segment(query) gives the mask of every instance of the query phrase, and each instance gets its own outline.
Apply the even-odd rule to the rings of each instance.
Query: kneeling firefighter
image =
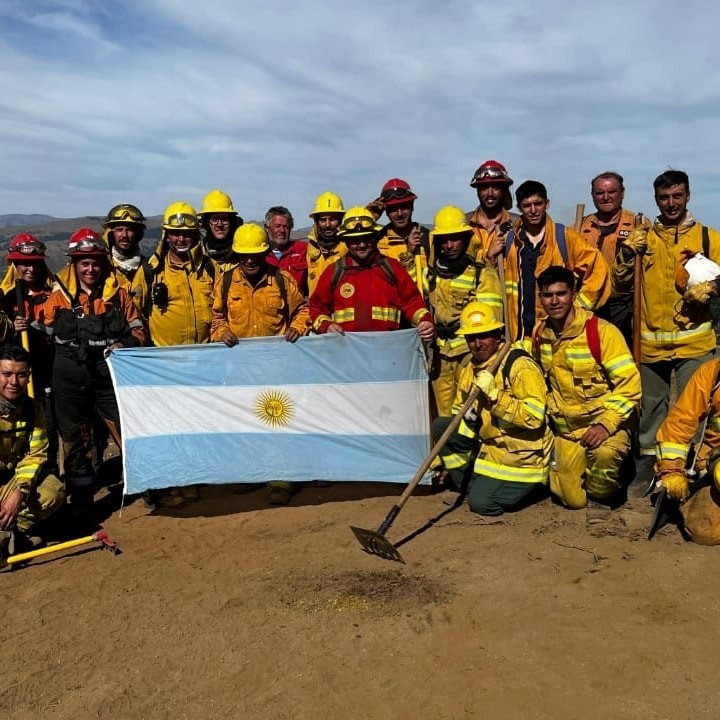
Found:
[[[45,306],[44,324],[55,343],[53,374],[57,421],[64,448],[65,479],[73,514],[79,518],[92,508],[94,475],[91,459],[91,448],[87,430],[96,411],[107,425],[116,442],[120,446],[118,409],[106,359],[113,349],[146,345],[147,336],[143,321],[128,292],[119,286],[108,259],[109,251],[99,233],[84,227],[72,235],[68,244],[69,263],[58,273],[54,289]]]

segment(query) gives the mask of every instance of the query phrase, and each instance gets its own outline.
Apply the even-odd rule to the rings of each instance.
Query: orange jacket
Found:
[[[659,429],[656,439],[656,452],[658,460],[687,460],[690,448],[699,425],[708,417],[704,438],[697,455],[697,468],[705,468],[710,451],[720,446],[720,392],[711,392],[720,378],[720,358],[705,362],[695,371]]]
[[[473,259],[477,258],[478,254],[483,257],[492,240],[495,236],[500,225],[506,222],[510,222],[513,226],[517,227],[519,220],[518,216],[504,209],[489,231],[482,222],[488,222],[479,206],[468,216],[468,224],[473,228],[473,235],[467,252]]]
[[[601,251],[608,267],[612,267],[618,251],[618,245],[623,237],[627,237],[635,226],[636,213],[622,208],[616,229],[604,237],[601,237],[601,226],[597,224],[597,214],[592,214],[584,217],[579,231],[587,242]],[[647,219],[643,219],[643,226],[649,226]]]
[[[247,280],[239,266],[232,269],[232,279],[225,299],[222,275],[215,284],[212,311],[213,315],[210,337],[211,342],[219,341],[226,330],[230,330],[237,338],[284,335],[289,325],[303,335],[309,331],[309,318],[307,305],[295,281],[290,273],[281,271],[285,283],[286,299],[282,294],[273,274],[268,272],[263,280],[254,286]]]
[[[565,233],[568,258],[567,267],[578,277],[582,279],[582,287],[576,299],[581,306],[590,310],[600,307],[605,303],[611,292],[609,269],[600,252],[586,243],[580,234],[567,227]],[[506,322],[506,328],[511,340],[521,340],[522,331],[519,320],[521,314],[522,282],[519,251],[523,248],[523,242],[520,238],[521,231],[515,238],[507,254],[504,265],[509,317]],[[555,265],[566,265],[557,243],[555,225],[549,215],[546,220],[546,229],[534,275],[536,279],[546,268]],[[534,296],[535,305],[534,312],[536,322],[545,316],[539,301],[539,296],[536,290]],[[488,251],[485,245],[483,252]]]
[[[384,263],[380,262],[381,254],[377,253],[372,263],[366,266],[359,266],[349,255],[344,258],[345,269],[333,288],[333,281],[336,269],[333,265],[324,271],[309,302],[311,319],[315,330],[324,334],[331,323],[337,323],[347,331],[381,331],[399,329],[402,317],[414,326],[425,320],[431,321],[430,314],[417,287],[408,273],[396,259],[384,257]],[[384,267],[389,267],[394,278],[390,278]]]

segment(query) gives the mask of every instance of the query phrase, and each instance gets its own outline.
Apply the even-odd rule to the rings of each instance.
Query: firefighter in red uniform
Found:
[[[291,234],[294,224],[294,220],[290,211],[282,206],[273,206],[267,212],[265,218],[265,227],[271,247],[271,251],[267,258],[268,264],[279,268],[289,273],[295,281],[303,296],[307,296],[307,262],[306,258],[307,246],[305,242],[297,240],[291,240]]]
[[[346,331],[382,331],[399,329],[403,318],[409,324],[416,327],[422,340],[427,342],[435,338],[435,327],[430,314],[414,282],[399,261],[381,254],[377,248],[380,228],[376,224],[373,216],[367,208],[356,206],[348,210],[342,221],[340,236],[347,246],[347,255],[337,261],[323,272],[309,303],[311,320],[317,333],[335,332],[342,334]]]

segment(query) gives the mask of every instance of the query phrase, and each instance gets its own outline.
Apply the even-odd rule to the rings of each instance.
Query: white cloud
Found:
[[[196,204],[213,186],[228,190],[245,218],[260,217],[269,205],[283,203],[304,218],[316,194],[330,188],[339,191],[348,205],[372,199],[388,177],[406,177],[419,195],[417,216],[428,221],[438,206],[453,201],[469,209],[475,202],[468,182],[477,164],[491,157],[505,162],[516,182],[535,177],[548,185],[555,215],[569,220],[576,201],[588,202],[588,179],[601,170],[615,169],[626,175],[628,205],[653,215],[651,180],[670,164],[691,173],[694,212],[704,221],[720,225],[714,194],[719,183],[715,121],[720,102],[715,31],[720,12],[711,5],[682,7],[668,0],[589,6],[560,0],[549,7],[513,0],[486,2],[341,3],[318,0],[312,3],[161,0],[98,4],[73,0],[12,2],[0,9],[0,60],[9,71],[0,76],[0,151],[5,162],[0,212],[47,212],[60,215],[99,214],[116,202],[130,200],[152,214],[180,196]]]

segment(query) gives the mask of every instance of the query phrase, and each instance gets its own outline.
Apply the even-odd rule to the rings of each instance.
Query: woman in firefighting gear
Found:
[[[343,201],[338,194],[329,191],[321,193],[316,199],[313,210],[309,215],[313,222],[313,227],[308,235],[306,256],[308,293],[312,294],[323,271],[330,265],[346,253],[347,249],[338,234],[344,213]]]
[[[144,345],[148,337],[140,315],[126,290],[119,286],[108,259],[108,248],[98,233],[83,227],[72,235],[68,244],[69,263],[58,273],[53,291],[46,303],[44,322],[55,343],[55,357],[53,369],[53,389],[55,394],[57,422],[63,442],[66,486],[70,496],[73,514],[80,516],[86,514],[92,505],[94,480],[89,439],[87,429],[93,421],[93,413],[97,412],[105,422],[118,443],[120,427],[118,410],[106,358],[113,349]]]
[[[28,348],[32,364],[32,388],[35,398],[43,404],[48,441],[48,467],[57,474],[58,452],[59,446],[51,388],[53,356],[53,344],[45,332],[44,317],[44,304],[51,293],[53,276],[46,263],[46,246],[32,234],[22,233],[12,238],[7,256],[8,268],[0,286],[2,293],[2,308],[12,321],[17,345],[23,345],[22,333],[27,333]]]
[[[547,484],[552,440],[546,417],[546,384],[539,366],[524,350],[514,348],[506,355],[494,375],[489,371],[500,349],[504,333],[504,324],[493,307],[484,302],[472,301],[462,311],[457,333],[467,344],[473,359],[463,369],[452,413],[456,414],[465,402],[474,384],[480,391],[477,403],[464,417],[458,429],[449,439],[440,454],[448,478],[458,491],[464,491],[467,482],[467,498],[470,510],[482,515],[495,516],[516,508],[538,485]],[[433,435],[438,439],[450,423],[451,417],[438,417],[433,424]]]
[[[356,206],[349,209],[343,219],[340,235],[347,246],[347,254],[325,269],[309,302],[310,314],[314,329],[320,334],[334,332],[342,334],[346,331],[356,332],[394,330],[399,329],[403,319],[410,325],[417,327],[421,340],[428,342],[435,337],[435,327],[430,314],[416,285],[398,260],[380,254],[377,248],[379,228],[368,208]]]
[[[142,213],[136,206],[129,204],[118,204],[109,210],[104,222],[106,240],[110,250],[110,261],[117,278],[118,284],[129,292],[134,278],[141,266],[147,259],[140,254],[140,246],[146,227],[145,219]]]
[[[147,320],[151,343],[156,346],[167,346],[205,343],[209,341],[212,316],[212,303],[215,268],[212,261],[204,255],[201,245],[198,219],[193,207],[186,202],[174,202],[166,208],[163,219],[161,239],[154,254],[135,278],[132,288],[133,298],[137,306]]]
[[[431,239],[434,249],[434,265],[427,272],[424,281],[424,289],[432,311],[438,335],[437,344],[440,359],[437,376],[431,381],[438,414],[442,416],[450,415],[456,397],[459,380],[464,366],[470,361],[471,353],[465,338],[458,334],[462,309],[470,302],[475,300],[484,302],[495,311],[501,311],[502,305],[499,280],[495,269],[489,265],[477,264],[467,253],[473,230],[467,222],[465,213],[461,208],[448,205],[436,212]]]
[[[233,264],[230,257],[232,252],[231,248],[235,230],[243,224],[243,218],[235,211],[231,197],[220,189],[213,189],[205,195],[198,215],[203,233],[203,248],[205,253],[213,262],[218,270],[224,271],[231,268]]]
[[[702,364],[693,374],[657,433],[655,474],[659,487],[664,487],[670,500],[680,503],[686,533],[695,543],[711,545],[720,544],[720,359],[715,358]],[[700,489],[688,500],[691,493],[690,480],[700,478]],[[692,447],[700,426],[704,431],[693,452]],[[694,478],[689,478],[686,469],[689,463],[693,464]]]
[[[566,267],[552,266],[539,275],[537,282],[541,306],[547,317],[536,326],[532,338],[533,353],[546,374],[549,391],[548,408],[555,437],[555,460],[550,477],[550,490],[570,509],[588,508],[588,522],[600,522],[609,516],[609,506],[620,486],[618,477],[621,464],[630,450],[630,423],[641,396],[639,372],[621,333],[614,325],[598,318],[575,302],[577,297],[575,275]]]

